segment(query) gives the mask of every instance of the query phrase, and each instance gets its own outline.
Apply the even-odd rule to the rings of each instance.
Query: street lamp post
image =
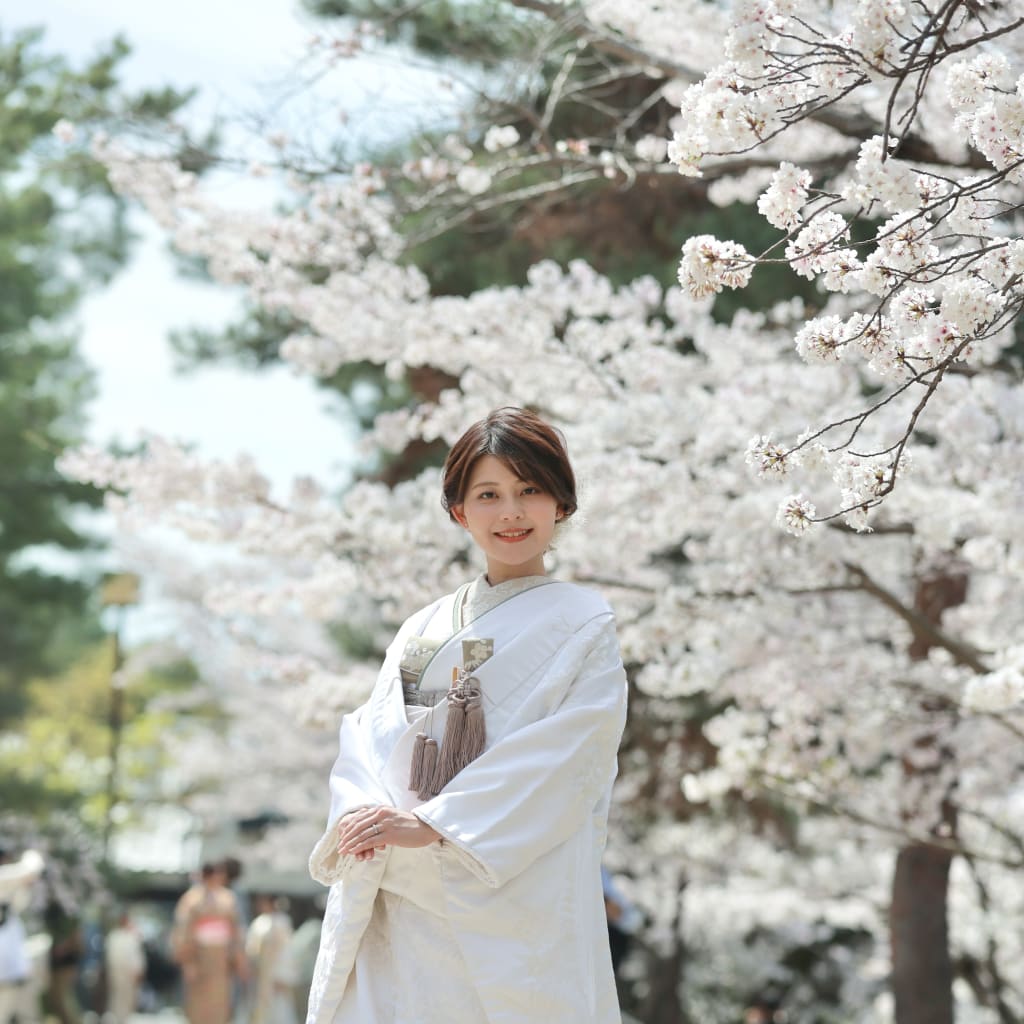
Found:
[[[131,573],[120,573],[105,577],[101,591],[101,604],[103,608],[113,607],[117,610],[112,636],[112,649],[111,692],[108,718],[109,732],[109,764],[106,791],[106,803],[102,839],[102,863],[109,866],[109,849],[113,826],[113,814],[118,794],[118,780],[119,755],[124,713],[124,681],[119,673],[123,663],[121,635],[126,608],[138,602],[139,577]]]

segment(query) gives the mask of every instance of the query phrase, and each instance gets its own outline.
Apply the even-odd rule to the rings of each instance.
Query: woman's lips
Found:
[[[524,540],[532,533],[532,529],[512,531],[504,531],[500,533],[495,533],[494,536],[506,543],[516,543]]]

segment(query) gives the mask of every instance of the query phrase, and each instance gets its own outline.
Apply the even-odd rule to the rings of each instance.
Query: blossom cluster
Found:
[[[678,273],[679,284],[696,300],[721,291],[723,287],[740,288],[748,284],[753,268],[753,259],[740,243],[720,241],[709,235],[692,236],[684,245]]]

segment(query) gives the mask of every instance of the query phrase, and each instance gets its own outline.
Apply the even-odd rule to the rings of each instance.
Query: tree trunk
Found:
[[[943,848],[923,843],[915,843],[900,850],[896,862],[889,919],[892,956],[892,985],[895,1002],[895,1016],[898,1024],[953,1024],[952,965],[949,953],[947,912],[947,890],[952,854]]]
[[[673,945],[664,955],[653,954],[648,964],[648,977],[650,988],[640,1010],[640,1019],[647,1024],[690,1024],[690,1019],[682,1000],[682,988],[685,969],[686,951],[682,925],[684,908],[683,893],[687,883],[680,878],[676,895],[676,910],[672,929]]]
[[[901,849],[896,860],[889,920],[892,963],[892,984],[897,1024],[953,1024],[953,967],[949,952],[948,919],[948,884],[952,853],[941,846],[917,841]],[[916,590],[914,608],[933,625],[940,625],[943,612],[966,600],[968,576],[948,566],[920,577]],[[956,835],[956,808],[952,792],[946,792],[942,802],[942,821],[936,823],[934,834],[951,839]],[[938,763],[954,755],[943,744],[941,723],[933,732],[921,736],[914,746],[939,749]],[[926,657],[933,641],[924,631],[915,630],[908,652],[915,661]],[[903,763],[907,779],[937,772],[938,767],[920,768],[909,758]],[[924,704],[925,712],[939,712],[941,707]],[[915,809],[907,808],[912,817]]]

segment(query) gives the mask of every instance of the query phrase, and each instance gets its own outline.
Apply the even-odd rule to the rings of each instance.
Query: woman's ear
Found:
[[[464,512],[462,503],[457,505],[453,505],[450,510],[453,517],[458,524],[464,528],[468,528],[467,521]]]

